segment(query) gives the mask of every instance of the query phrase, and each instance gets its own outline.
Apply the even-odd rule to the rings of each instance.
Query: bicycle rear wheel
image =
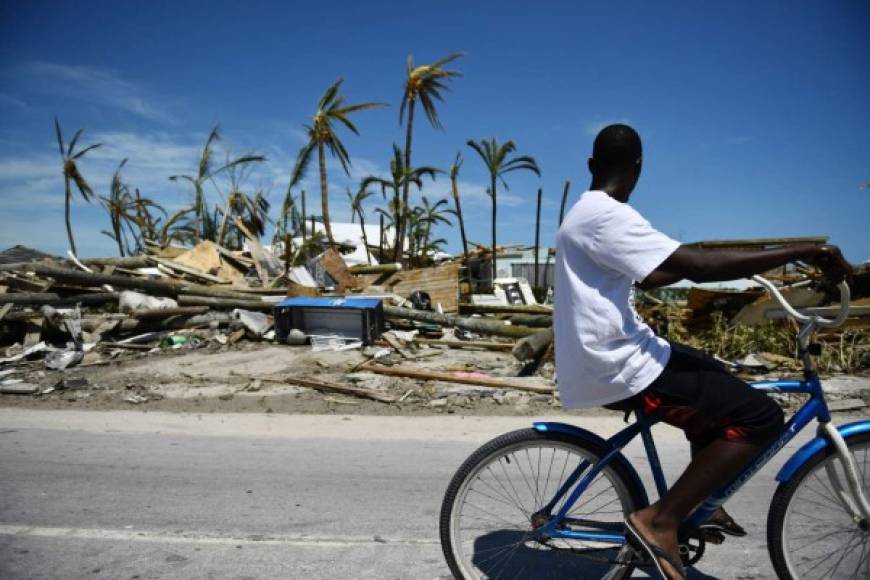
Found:
[[[768,520],[768,546],[774,568],[779,578],[795,580],[870,578],[870,533],[865,522],[864,527],[854,521],[835,493],[836,488],[830,476],[832,472],[842,483],[846,481],[843,469],[834,450],[830,445],[806,462],[790,481],[780,485],[771,504]],[[848,446],[855,459],[865,495],[870,489],[870,434],[859,434],[845,439]]]
[[[583,462],[594,463],[606,452],[594,445],[563,435],[527,429],[505,434],[484,445],[468,458],[451,481],[442,505],[440,527],[442,548],[451,571],[457,579],[506,578],[537,578],[560,579],[601,578],[609,568],[619,546],[597,542],[552,539],[541,543],[535,540],[534,529],[549,518],[532,517],[546,505],[577,466]],[[568,513],[571,528],[622,531],[623,517],[639,508],[643,499],[620,463],[611,462],[592,482]],[[551,512],[557,513],[568,493]]]

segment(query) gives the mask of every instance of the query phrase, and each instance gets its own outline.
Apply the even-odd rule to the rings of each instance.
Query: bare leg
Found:
[[[675,558],[679,558],[677,533],[680,524],[692,510],[722,484],[734,476],[754,457],[761,451],[761,446],[718,439],[698,451],[685,471],[665,496],[655,503],[631,515],[630,520],[643,537],[655,544]],[[662,565],[671,579],[682,578],[668,563],[662,560]]]
[[[744,536],[746,532],[725,510],[723,505],[709,517],[708,523],[716,524],[727,533],[736,536]],[[694,441],[690,441],[691,458],[696,457],[700,451],[704,449],[704,446]]]

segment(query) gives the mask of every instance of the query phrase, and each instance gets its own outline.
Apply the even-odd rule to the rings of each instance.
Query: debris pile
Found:
[[[209,404],[259,407],[324,412],[344,406],[393,409],[397,412],[540,412],[541,407],[559,407],[553,364],[553,308],[536,297],[549,295],[521,278],[496,278],[487,285],[474,282],[469,264],[462,257],[436,265],[407,270],[400,264],[348,265],[340,251],[330,248],[302,265],[289,268],[281,255],[251,238],[243,251],[232,251],[207,240],[190,248],[150,246],[145,255],[85,260],[57,258],[19,248],[0,254],[0,394],[27,395],[45,400],[194,409]],[[759,290],[667,289],[657,293],[638,292],[637,309],[662,336],[708,350],[733,363],[734,370],[747,379],[794,374],[800,370],[794,356],[793,330],[770,300]],[[820,333],[822,371],[860,373],[870,368],[868,325],[870,318],[870,267],[856,271],[852,316],[844,328]],[[824,314],[836,307],[813,273],[790,270],[778,273],[785,294],[803,311]],[[831,398],[852,409],[870,399],[865,383]],[[474,261],[487,257],[476,251]]]

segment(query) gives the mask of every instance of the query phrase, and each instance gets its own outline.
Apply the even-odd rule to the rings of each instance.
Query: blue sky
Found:
[[[466,156],[460,179],[471,240],[489,241],[489,207],[482,164],[464,142],[491,136],[516,142],[518,152],[536,157],[544,176],[512,174],[499,211],[499,242],[532,243],[534,232],[534,203],[537,187],[545,189],[543,240],[552,241],[563,182],[571,178],[573,198],[589,184],[585,163],[596,130],[611,122],[624,121],[638,128],[645,145],[644,174],[631,202],[661,230],[681,240],[828,234],[854,263],[870,258],[870,190],[859,187],[870,180],[870,2],[403,2],[121,2],[0,1],[0,6],[0,248],[20,243],[55,252],[64,252],[63,189],[51,118],[57,113],[68,135],[84,126],[84,143],[105,142],[80,167],[99,193],[105,193],[116,162],[129,156],[125,178],[172,209],[188,204],[190,191],[166,179],[172,173],[193,173],[198,153],[211,126],[220,123],[226,147],[236,153],[255,151],[269,156],[269,163],[253,176],[250,185],[268,190],[277,211],[303,130],[324,88],[341,75],[349,101],[385,101],[390,107],[357,116],[361,137],[343,134],[354,163],[350,179],[330,166],[334,220],[349,217],[344,190],[365,175],[387,171],[392,142],[403,143],[398,111],[407,54],[424,63],[461,49],[468,54],[455,65],[464,73],[440,107],[444,132],[416,124],[414,162],[446,168],[459,150]],[[100,231],[108,226],[102,208],[77,202],[73,216],[79,250],[84,256],[112,254],[114,246]],[[424,188],[431,199],[448,194],[446,178]],[[441,227],[454,252],[459,249],[457,228]]]

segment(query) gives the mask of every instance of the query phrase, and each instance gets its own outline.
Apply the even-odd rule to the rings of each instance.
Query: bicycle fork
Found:
[[[826,436],[830,442],[834,445],[839,461],[843,467],[847,486],[844,486],[833,462],[829,462],[825,467],[827,473],[843,506],[857,524],[867,531],[870,524],[870,504],[864,494],[858,475],[858,471],[855,459],[849,451],[844,439],[837,429],[829,421],[820,424],[818,430],[820,435]]]

